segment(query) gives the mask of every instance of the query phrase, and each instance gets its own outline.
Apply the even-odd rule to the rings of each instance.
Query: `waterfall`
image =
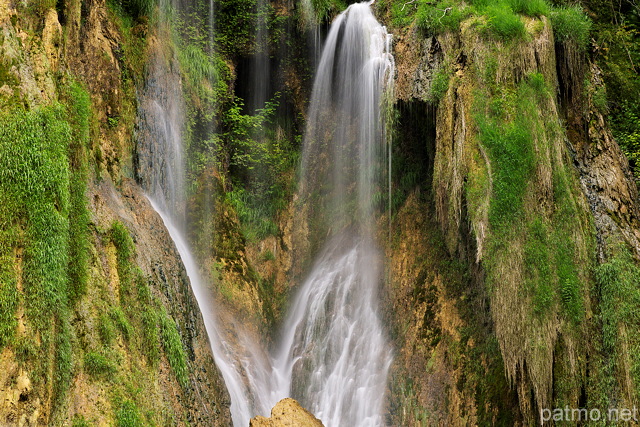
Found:
[[[384,116],[381,105],[385,90],[390,88],[394,65],[390,50],[390,36],[374,17],[367,3],[353,4],[334,21],[325,44],[314,84],[308,119],[303,156],[301,191],[306,202],[319,204],[317,215],[325,219],[327,242],[295,300],[283,330],[283,341],[274,361],[274,400],[291,395],[320,418],[326,426],[379,426],[384,424],[383,409],[387,375],[392,357],[377,311],[381,260],[374,237],[374,194],[382,191],[386,166]]]
[[[367,3],[352,5],[336,18],[330,29],[319,64],[313,90],[304,145],[300,196],[311,204],[311,194],[320,194],[318,234],[326,237],[324,247],[295,299],[283,328],[282,341],[271,358],[261,344],[247,334],[240,323],[218,307],[202,277],[185,237],[185,179],[182,134],[185,119],[178,68],[171,61],[155,60],[151,65],[146,87],[141,96],[138,129],[137,175],[154,209],[159,213],[180,255],[202,314],[214,357],[230,394],[232,419],[235,426],[247,426],[250,418],[259,414],[266,415],[280,398],[293,396],[321,419],[327,427],[384,425],[383,412],[387,375],[393,357],[377,312],[382,260],[374,236],[375,200],[382,190],[385,169],[384,92],[391,88],[394,65],[390,50],[390,36],[374,17]]]
[[[217,306],[209,288],[200,273],[197,262],[186,240],[186,179],[183,134],[185,124],[184,105],[179,66],[175,58],[167,58],[159,44],[152,55],[145,86],[139,98],[137,133],[136,174],[152,206],[162,219],[179,253],[203,319],[215,362],[221,373],[231,399],[231,410],[234,426],[247,426],[251,417],[256,413],[268,411],[268,402],[251,391],[269,389],[270,367],[268,355],[248,337],[242,327]],[[167,28],[161,26],[167,21],[165,16],[158,31],[166,36]]]

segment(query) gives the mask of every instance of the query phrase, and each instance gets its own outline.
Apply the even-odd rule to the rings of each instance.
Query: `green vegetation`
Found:
[[[157,366],[160,358],[160,337],[158,323],[158,316],[156,311],[153,306],[153,300],[146,279],[140,274],[136,281],[140,313],[142,350],[151,366]]]
[[[470,16],[471,12],[470,8],[461,6],[454,0],[439,1],[435,6],[430,6],[427,2],[422,2],[415,13],[417,26],[428,34],[437,34],[449,31],[454,31],[458,29],[462,21]],[[394,8],[400,8],[399,3],[394,3]]]
[[[631,377],[636,385],[640,380],[640,362],[636,356],[640,350],[640,335],[638,331],[640,327],[640,267],[626,246],[619,244],[612,249],[608,256],[607,261],[597,267],[595,273],[600,299],[600,311],[599,320],[602,331],[602,344],[601,355],[605,362],[604,370],[609,377],[625,375],[624,369],[628,369]],[[621,366],[616,361],[625,360],[629,362],[629,367]],[[611,393],[612,389],[603,393]]]
[[[187,361],[186,354],[175,321],[169,317],[165,312],[160,315],[160,325],[162,332],[162,343],[170,365],[180,385],[186,388],[189,383]]]
[[[144,427],[147,425],[144,421],[137,406],[133,401],[129,400],[125,400],[121,405],[119,409],[116,414],[116,427]]]
[[[91,100],[87,91],[77,81],[71,81],[67,87],[66,93],[68,109],[68,118],[73,130],[73,135],[69,148],[69,155],[71,175],[70,182],[70,208],[69,217],[70,249],[69,262],[70,298],[75,301],[86,292],[88,276],[89,226],[89,212],[87,208],[86,189],[86,183],[88,179],[88,162],[87,151],[90,141]]]
[[[257,16],[257,11],[256,0],[220,0],[216,2],[216,31],[215,36],[217,45],[222,52],[227,55],[234,54],[245,54],[249,53],[255,42],[254,30]]]
[[[599,110],[609,112],[606,116],[610,121],[613,135],[628,158],[637,182],[640,182],[640,149],[638,125],[640,110],[640,76],[638,69],[640,62],[640,15],[637,3],[631,0],[620,0],[614,8],[605,3],[592,0],[582,0],[583,5],[593,20],[591,35],[593,43],[592,56],[602,71],[602,80],[606,86],[606,94],[600,98],[606,98],[608,108]],[[601,101],[593,100],[594,104]]]
[[[428,99],[431,103],[437,104],[440,100],[445,95],[449,88],[449,82],[451,78],[452,74],[450,67],[445,64],[441,64],[434,73],[431,87],[429,92]]]
[[[590,33],[592,25],[591,21],[580,6],[575,5],[556,8],[551,12],[550,17],[554,33],[555,40],[558,42],[565,42],[570,41],[574,43],[583,51],[587,48],[590,38]]]
[[[537,111],[542,111],[552,95],[541,74],[534,74],[513,89],[493,85],[494,95],[489,97],[478,95],[475,120],[478,125],[480,142],[488,152],[492,168],[492,190],[489,211],[489,220],[492,230],[489,253],[498,254],[509,251],[509,245],[518,240],[524,241],[525,288],[529,291],[534,303],[534,312],[540,315],[546,313],[557,301],[563,306],[568,317],[578,323],[584,314],[578,256],[573,235],[583,226],[579,223],[568,172],[563,164],[553,164],[553,189],[556,208],[550,216],[545,216],[530,208],[527,198],[536,177],[536,170],[541,161],[538,154],[540,147],[551,147],[552,141],[563,137],[558,125],[543,122]],[[467,189],[472,206],[479,206],[477,189]],[[488,262],[491,282],[491,272],[495,261],[491,255]],[[475,179],[471,184],[480,185]]]
[[[509,7],[504,4],[488,5],[483,11],[486,18],[486,23],[480,28],[484,34],[492,36],[502,40],[521,39],[525,37],[527,33],[522,19]]]
[[[86,372],[94,378],[109,379],[117,372],[117,367],[111,355],[107,355],[103,353],[89,352],[84,355],[84,368]]]
[[[126,227],[119,221],[115,221],[112,225],[110,232],[110,238],[116,249],[117,253],[117,264],[118,274],[120,281],[120,293],[121,301],[124,302],[124,297],[130,290],[133,278],[134,271],[132,262],[132,258],[135,253],[135,246],[131,237]]]
[[[277,232],[277,226],[274,221],[276,213],[285,208],[293,189],[291,182],[295,165],[297,161],[297,153],[290,141],[277,135],[271,130],[277,105],[275,101],[271,101],[254,116],[242,114],[242,104],[237,102],[227,111],[223,119],[224,131],[221,136],[230,152],[230,172],[233,177],[234,190],[226,194],[229,202],[236,211],[241,223],[244,236],[250,241],[260,240]]]
[[[310,0],[313,10],[319,23],[330,21],[333,17],[346,8],[348,3],[343,0]]]

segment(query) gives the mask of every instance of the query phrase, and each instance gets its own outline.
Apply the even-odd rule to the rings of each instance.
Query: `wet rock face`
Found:
[[[574,160],[579,174],[583,191],[586,196],[594,218],[594,224],[597,232],[598,254],[599,262],[604,259],[607,245],[621,236],[635,251],[636,256],[640,256],[640,213],[638,189],[633,180],[626,158],[609,130],[604,116],[592,106],[588,104],[588,108],[567,111],[569,126],[568,137],[575,155]],[[603,86],[602,72],[593,64],[588,76],[594,87]],[[587,113],[583,114],[584,109]]]
[[[317,418],[305,409],[296,401],[290,398],[285,398],[278,402],[272,409],[270,418],[266,418],[261,416],[258,416],[250,420],[250,427],[282,427],[286,426],[307,427],[322,427],[323,425]]]

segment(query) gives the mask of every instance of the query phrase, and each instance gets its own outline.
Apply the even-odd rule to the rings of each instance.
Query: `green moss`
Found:
[[[76,414],[73,419],[72,423],[72,427],[90,427],[91,425],[89,421],[82,415],[80,415]]]
[[[533,313],[544,317],[557,302],[561,304],[567,317],[576,322],[580,322],[584,315],[583,288],[581,274],[587,267],[581,264],[576,245],[576,233],[583,229],[572,193],[571,175],[563,164],[552,163],[553,179],[553,210],[547,215],[535,213],[526,208],[526,197],[530,192],[540,163],[546,161],[538,156],[538,152],[563,137],[558,125],[544,122],[540,113],[553,95],[541,74],[536,73],[529,76],[514,89],[491,84],[490,96],[478,95],[475,118],[478,125],[480,143],[487,151],[491,162],[492,182],[492,191],[489,209],[489,221],[492,231],[489,243],[487,262],[490,284],[494,268],[499,269],[501,253],[510,250],[511,244],[522,245],[525,288],[533,300]],[[468,182],[467,194],[475,204],[469,206],[481,206],[481,196],[475,193],[485,194],[481,188],[476,188],[483,183],[476,178]]]
[[[514,12],[522,14],[533,17],[544,16],[548,15],[550,11],[550,7],[545,0],[508,0],[508,3],[511,7]]]
[[[497,228],[510,225],[521,217],[524,198],[524,194],[534,170],[535,162],[531,129],[523,110],[517,111],[516,121],[503,123],[502,103],[494,103],[503,99],[497,99],[493,104],[496,111],[493,115],[483,116],[477,116],[480,142],[488,149],[491,156],[494,176],[493,187],[493,200],[490,207],[489,218],[492,226]]]
[[[69,121],[72,127],[72,138],[69,148],[69,157],[71,174],[70,183],[69,239],[70,243],[69,264],[70,296],[71,300],[75,301],[86,292],[88,278],[89,244],[89,224],[90,218],[87,206],[86,189],[86,183],[88,179],[88,163],[87,150],[90,140],[91,101],[88,93],[84,87],[75,81],[71,81],[63,90],[66,100]]]
[[[139,317],[141,325],[140,334],[140,338],[142,345],[142,350],[151,366],[157,366],[160,358],[160,346],[159,317],[155,307],[155,302],[152,297],[146,280],[142,275],[138,275],[136,282],[139,306],[138,305],[139,314],[135,317]]]
[[[39,330],[48,330],[52,313],[67,305],[68,293],[69,217],[69,164],[67,155],[71,136],[71,129],[65,118],[64,110],[59,104],[31,111],[17,109],[0,114],[0,230],[0,259],[3,264],[0,268],[0,273],[7,281],[2,284],[3,303],[7,314],[0,327],[0,340],[6,344],[13,334],[15,321],[10,319],[15,311],[17,301],[14,248],[24,248],[22,269],[23,275],[23,288],[27,315]]]
[[[56,359],[55,380],[55,401],[54,410],[58,410],[63,407],[66,399],[71,382],[73,365],[73,356],[71,338],[71,326],[69,320],[69,314],[62,310],[58,315],[57,330],[55,343],[56,347]]]

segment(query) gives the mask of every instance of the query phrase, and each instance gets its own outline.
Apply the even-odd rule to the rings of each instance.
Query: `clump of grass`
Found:
[[[451,76],[451,72],[450,67],[442,63],[435,72],[433,76],[432,84],[431,85],[428,96],[428,100],[433,103],[437,104],[440,100],[445,95],[449,88],[449,83]]]
[[[424,2],[419,4],[416,14],[416,23],[418,27],[429,34],[437,34],[449,31],[454,31],[458,29],[463,20],[470,16],[471,12],[470,8],[462,7],[453,0],[447,0],[438,2],[435,6]]]
[[[178,329],[174,320],[170,318],[166,312],[165,312],[160,315],[161,322],[162,340],[164,349],[171,367],[179,383],[183,387],[187,387],[188,383],[188,375],[187,358]]]
[[[522,14],[533,17],[545,16],[549,14],[550,10],[549,6],[545,0],[508,0],[508,3],[511,7],[514,12]]]
[[[565,6],[553,9],[550,14],[550,18],[556,42],[563,42],[572,41],[582,50],[586,49],[589,43],[592,22],[579,5],[573,6]]]
[[[98,333],[103,344],[107,346],[110,346],[115,337],[115,329],[112,320],[109,316],[105,314],[100,314],[98,321]]]
[[[119,330],[123,337],[125,341],[129,341],[133,333],[131,325],[125,314],[120,307],[115,307],[110,310],[109,316],[115,327]]]
[[[117,373],[117,368],[115,363],[113,360],[102,353],[93,352],[85,353],[84,360],[84,370],[90,375],[95,378],[107,378]]]
[[[121,299],[127,293],[132,282],[133,270],[132,260],[131,260],[135,253],[135,246],[127,228],[119,221],[115,221],[112,225],[109,234],[111,240],[116,248],[117,254],[117,268],[120,281],[120,285]]]
[[[121,405],[116,414],[116,427],[144,427],[145,425],[139,409],[133,401],[129,400],[125,400]]]
[[[509,6],[501,5],[489,5],[484,11],[487,21],[484,27],[485,34],[495,37],[501,40],[523,39],[526,35],[526,29],[521,19]]]

